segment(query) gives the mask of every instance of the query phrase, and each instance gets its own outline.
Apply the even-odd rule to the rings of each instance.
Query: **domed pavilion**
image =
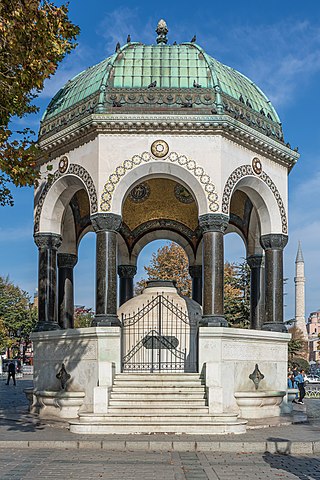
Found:
[[[61,359],[87,395],[82,408],[96,412],[99,393],[93,389],[103,387],[101,363],[106,362],[118,373],[124,371],[128,351],[123,352],[125,327],[117,305],[123,313],[132,302],[134,278],[137,271],[137,259],[144,246],[155,239],[170,239],[183,247],[189,259],[189,269],[192,280],[192,299],[200,318],[191,327],[198,344],[192,343],[196,359],[192,372],[200,372],[214,360],[215,341],[224,346],[230,341],[247,344],[231,354],[230,346],[224,347],[238,364],[242,352],[259,342],[264,342],[263,369],[271,372],[266,388],[285,388],[287,335],[283,320],[283,251],[288,239],[287,210],[287,176],[299,156],[284,140],[281,122],[274,107],[263,92],[246,76],[212,57],[194,41],[169,45],[167,24],[162,20],[158,23],[156,45],[147,45],[131,41],[124,45],[117,44],[114,54],[70,79],[50,102],[42,118],[39,135],[41,177],[35,188],[34,238],[39,250],[39,321],[35,335],[35,380],[38,390],[47,388]],[[251,273],[251,329],[241,331],[227,327],[224,315],[224,235],[235,231],[243,240]],[[96,298],[94,323],[89,329],[73,329],[73,270],[78,260],[78,248],[83,237],[91,230],[96,233]],[[140,351],[165,350],[174,350],[181,341],[177,332],[160,336],[157,325],[157,341],[152,340],[149,332],[142,332]],[[83,359],[91,359],[93,363],[91,392],[84,384],[84,374],[76,374]],[[218,359],[220,376],[213,374],[221,398],[215,402],[225,409],[222,357]],[[37,365],[37,354],[52,372],[44,379]],[[269,362],[278,355],[282,374],[274,374]],[[240,372],[252,371],[259,358],[248,352],[251,363]],[[232,394],[241,387],[234,378],[231,383]],[[159,362],[158,372],[171,370]],[[279,378],[280,386],[272,383],[272,376]],[[233,409],[238,412],[234,399],[229,401]],[[49,345],[54,345],[50,354],[44,354]],[[238,375],[235,362],[232,375]],[[135,345],[126,346],[134,353]]]

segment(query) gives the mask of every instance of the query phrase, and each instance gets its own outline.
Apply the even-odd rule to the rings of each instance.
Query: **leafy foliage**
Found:
[[[307,358],[308,354],[308,344],[303,335],[303,333],[300,329],[294,326],[289,329],[289,333],[291,333],[292,337],[288,344],[288,355],[290,363],[298,363],[294,359],[297,357],[303,357]]]
[[[17,356],[20,352],[20,345],[23,344],[25,348],[30,342],[29,337],[37,322],[37,310],[30,302],[30,298],[28,294],[17,286],[10,282],[8,278],[0,277],[0,350],[2,354],[7,349],[13,356]]]
[[[74,312],[74,328],[79,328],[90,327],[93,319],[94,318],[94,314],[91,308],[87,308],[83,306],[76,306]]]
[[[135,291],[139,294],[146,285],[147,280],[163,279],[176,280],[178,291],[183,295],[191,297],[191,278],[189,274],[189,270],[188,257],[182,248],[173,242],[159,249],[153,254],[149,266],[144,267],[147,274],[147,279],[143,279],[137,283]],[[225,286],[224,285],[225,301],[225,316],[229,324],[236,327],[249,328],[250,304],[250,269],[246,262],[239,264],[225,262],[224,270]]]
[[[298,370],[303,369],[307,372],[308,371],[310,366],[308,361],[304,358],[298,357],[294,357],[292,362],[289,362],[289,365],[296,366]]]
[[[239,264],[226,262],[224,266],[224,313],[229,325],[234,327],[249,328],[250,324],[250,268],[245,261]]]
[[[183,295],[191,297],[191,279],[188,268],[188,258],[184,250],[172,241],[170,244],[158,249],[156,253],[153,253],[149,266],[143,266],[147,274],[147,280],[155,280],[159,279],[166,280],[175,280],[178,291]],[[142,279],[136,286],[136,293],[139,293],[146,285],[146,280]]]
[[[0,172],[0,205],[13,205],[13,199],[10,190],[10,183],[19,186],[32,185],[37,175],[36,164],[36,148],[32,139],[32,132],[28,129],[18,132],[12,132],[9,127],[10,120],[15,116],[22,117],[27,114],[35,112],[39,109],[32,103],[44,86],[44,81],[55,73],[59,62],[75,47],[74,41],[80,29],[71,23],[68,17],[68,4],[64,4],[59,7],[45,0],[1,0],[0,5]]]

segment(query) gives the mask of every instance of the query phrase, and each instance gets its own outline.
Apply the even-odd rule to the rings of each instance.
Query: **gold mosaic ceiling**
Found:
[[[177,221],[187,226],[194,231],[198,225],[198,210],[196,202],[188,190],[180,184],[172,180],[165,178],[152,179],[142,182],[131,190],[124,203],[122,213],[123,221],[132,231],[140,225],[151,220],[166,219]]]

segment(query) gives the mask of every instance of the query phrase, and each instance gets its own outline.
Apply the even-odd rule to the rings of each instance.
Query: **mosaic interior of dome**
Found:
[[[144,223],[151,220],[155,220],[163,218],[177,221],[189,227],[190,229],[195,230],[198,225],[198,210],[196,202],[189,191],[182,185],[175,181],[164,178],[158,178],[144,181],[134,187],[129,193],[124,203],[122,215],[124,223],[132,230]]]

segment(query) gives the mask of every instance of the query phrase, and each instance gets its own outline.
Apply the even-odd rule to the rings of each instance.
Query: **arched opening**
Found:
[[[81,239],[78,246],[78,261],[74,270],[74,293],[75,315],[74,323],[75,327],[82,327],[91,326],[91,322],[93,318],[93,314],[95,307],[95,254],[96,242],[95,233],[88,231]]]
[[[123,345],[122,370],[126,372],[130,371],[153,372],[196,372],[198,345],[197,339],[198,323],[201,317],[201,306],[191,299],[191,279],[189,273],[189,262],[188,257],[181,246],[176,242],[158,239],[150,242],[141,249],[137,258],[137,295],[120,306],[118,313],[122,326],[122,339]]]
[[[156,240],[170,240],[175,242],[183,248],[188,258],[189,265],[194,265],[200,236],[198,220],[198,204],[193,191],[175,177],[161,174],[157,176],[153,175],[145,176],[130,186],[125,193],[122,203],[122,223],[120,231],[121,236],[118,242],[119,249],[118,256],[118,272],[120,276],[120,305],[133,296],[133,277],[137,270],[137,259],[145,246]]]

